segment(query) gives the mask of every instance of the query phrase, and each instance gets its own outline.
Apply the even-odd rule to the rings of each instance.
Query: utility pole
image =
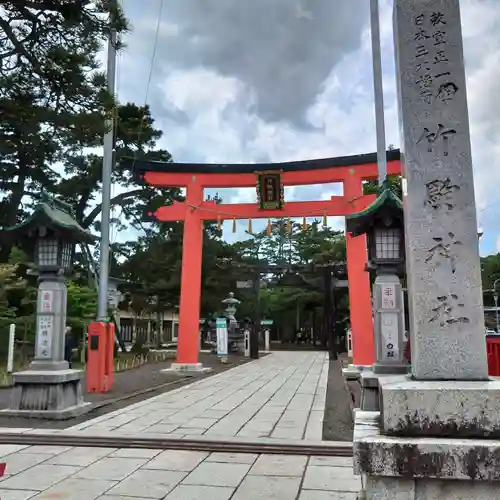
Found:
[[[101,225],[100,255],[97,321],[104,321],[108,319],[108,286],[110,251],[110,219],[111,177],[113,168],[114,156],[114,113],[105,121],[105,132],[103,144],[102,194]],[[117,35],[116,30],[110,28],[108,39],[107,62],[107,74],[108,90],[111,95],[115,96],[116,64],[116,47]]]
[[[385,133],[384,104],[381,53],[380,29],[379,10],[379,4],[378,0],[370,0],[371,35],[372,51],[373,73],[374,95],[376,128],[377,148],[378,180],[379,188],[387,178],[387,163]]]

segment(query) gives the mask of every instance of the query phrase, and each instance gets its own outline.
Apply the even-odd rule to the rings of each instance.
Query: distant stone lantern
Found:
[[[404,273],[404,241],[403,208],[401,200],[393,193],[388,183],[384,183],[374,203],[361,212],[346,217],[347,230],[355,237],[366,233],[368,242],[368,269],[377,272],[373,290],[374,324],[376,359],[373,369],[375,373],[407,373],[408,365],[404,357],[405,330],[404,313],[404,298],[399,276]]]
[[[228,340],[231,342],[235,342],[238,346],[238,352],[239,350],[242,354],[244,350],[243,334],[238,332],[238,323],[235,316],[237,311],[236,306],[242,303],[237,299],[236,299],[233,292],[230,292],[226,298],[221,302],[226,306],[225,313],[228,320]]]
[[[286,271],[283,275],[278,281],[275,285],[275,287],[280,288],[301,288],[299,289],[311,288],[310,284],[306,282],[300,274],[292,271]]]
[[[227,299],[222,300],[222,303],[226,305],[226,310],[225,310],[227,317],[229,321],[229,328],[232,325],[236,325],[237,322],[235,317],[236,311],[236,306],[241,302],[237,299],[236,299],[233,292],[229,292]]]
[[[74,218],[70,206],[43,194],[41,201],[35,208],[34,212],[23,222],[4,230],[15,237],[16,244],[32,258],[39,274],[35,352],[35,356],[27,371],[13,373],[14,391],[7,414],[19,416],[38,416],[51,419],[64,419],[83,413],[87,407],[82,398],[81,380],[83,376],[83,371],[69,369],[69,364],[64,358],[66,321],[67,291],[64,274],[71,269],[74,245],[78,243],[90,243],[94,241],[94,237],[80,226]]]

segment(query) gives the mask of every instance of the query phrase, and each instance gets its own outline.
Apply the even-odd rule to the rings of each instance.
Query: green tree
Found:
[[[99,71],[99,53],[111,25],[119,32],[126,30],[126,21],[117,0],[87,1],[17,0],[3,2],[0,14],[0,189],[3,195],[0,201],[0,225],[9,226],[14,224],[30,210],[42,190],[54,193],[59,176],[53,167],[54,163],[61,160],[71,151],[84,145],[96,145],[102,136],[104,117],[109,116],[113,108],[113,97],[107,93],[105,74]],[[14,241],[3,233],[0,259],[6,261]]]
[[[265,231],[255,234],[253,239],[236,244],[236,249],[244,255],[243,261],[254,263],[258,261],[262,263],[279,264],[282,270],[275,276],[262,276],[262,280],[268,287],[261,291],[261,309],[264,316],[275,319],[275,323],[281,330],[284,338],[293,336],[297,316],[303,321],[311,317],[316,308],[321,315],[324,302],[323,273],[322,267],[315,270],[315,265],[346,260],[346,252],[345,237],[343,233],[321,225],[317,220],[305,228],[300,224],[294,223],[291,230],[284,220],[273,220],[271,224],[271,232]],[[288,269],[302,269],[298,279],[304,284],[296,287],[280,286],[283,270]],[[255,302],[250,303],[255,307]]]
[[[293,223],[291,229],[287,222],[281,219],[271,221],[271,233],[267,230],[252,234],[253,238],[236,244],[235,248],[247,258],[259,258],[269,264],[278,264],[282,266],[316,264],[334,260],[337,261],[346,260],[345,237],[343,233],[321,225],[320,220],[315,220],[304,229],[300,223]]]
[[[93,97],[95,78],[95,71],[99,68],[98,53],[111,28],[119,34],[127,30],[127,21],[120,6],[119,0],[14,0],[2,2],[2,9],[0,13],[0,78],[13,85],[7,91],[17,92],[31,87],[40,98],[45,99],[49,108],[59,113],[73,113],[75,108],[90,108],[93,102],[86,100]]]
[[[111,206],[121,210],[121,218],[138,230],[144,231],[145,221],[150,220],[149,214],[163,205],[167,205],[181,198],[179,189],[154,189],[135,179],[132,170],[134,161],[125,163],[121,161],[124,157],[154,160],[168,162],[172,160],[169,151],[157,148],[157,142],[162,136],[162,132],[154,127],[155,121],[151,115],[149,107],[140,107],[130,103],[116,107],[117,119],[115,146],[115,161],[112,180],[113,184],[125,189],[111,199]],[[95,223],[101,212],[101,203],[95,204],[96,198],[100,197],[102,174],[102,156],[91,154],[86,156],[75,150],[75,154],[68,156],[64,162],[66,178],[60,180],[57,190],[65,200],[75,206],[75,215],[82,227],[100,229]],[[82,148],[89,144],[81,144]]]
[[[8,324],[14,321],[16,317],[16,312],[17,308],[10,303],[9,298],[9,293],[13,291],[21,289],[25,286],[25,282],[16,275],[17,265],[9,264],[0,264],[0,327]]]
[[[485,306],[494,306],[494,294],[495,290],[493,288],[495,287],[497,293],[500,292],[500,252],[481,258],[481,268],[484,303]],[[499,280],[496,284],[495,286],[495,280]]]
[[[482,283],[484,290],[492,289],[496,280],[500,278],[500,253],[492,254],[485,257],[481,258]],[[500,289],[497,284],[497,289]]]
[[[97,292],[95,288],[89,287],[75,283],[74,281],[69,280],[67,283],[67,323],[74,329],[80,332],[80,333],[85,330],[89,322],[96,318],[95,317],[97,307]]]
[[[224,306],[221,302],[231,292],[235,293],[244,306],[239,308],[241,317],[246,316],[251,316],[250,311],[255,310],[255,292],[251,290],[243,290],[237,289],[237,280],[252,280],[255,276],[255,269],[251,266],[257,262],[252,258],[247,259],[240,253],[241,247],[212,237],[209,231],[205,231],[202,279],[203,284],[201,310],[204,315],[212,315],[223,310]]]
[[[322,227],[317,220],[308,226],[306,231],[300,227],[296,228],[294,235],[295,244],[297,248],[298,259],[301,264],[318,264],[333,261],[339,262],[346,260],[346,243],[344,233],[327,227]]]
[[[402,177],[398,175],[390,175],[386,178],[392,191],[402,200]],[[363,194],[367,195],[368,194],[378,194],[378,180],[370,180],[363,183]]]

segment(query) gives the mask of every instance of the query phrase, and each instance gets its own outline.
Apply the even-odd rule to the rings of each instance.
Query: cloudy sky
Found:
[[[160,145],[170,151],[177,162],[255,162],[295,160],[372,152],[376,151],[368,0],[122,0],[134,30],[124,39],[127,47],[118,57],[117,91],[121,102],[149,103],[159,128],[165,132]],[[500,26],[500,2],[496,0],[461,0],[462,16],[479,226],[484,230],[481,246],[482,254],[500,251]],[[387,144],[399,146],[392,33],[392,0],[380,0]],[[287,189],[286,200],[326,199],[342,192],[338,184]],[[255,201],[255,189],[218,190],[225,202]],[[330,220],[334,227],[343,227],[343,220]],[[225,231],[227,239],[233,239],[228,222]],[[244,225],[242,221],[236,236],[242,236]],[[156,55],[154,49],[158,23],[159,27]]]

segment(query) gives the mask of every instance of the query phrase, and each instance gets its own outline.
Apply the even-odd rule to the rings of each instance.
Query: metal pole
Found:
[[[384,103],[381,55],[379,9],[378,0],[370,0],[371,28],[372,55],[375,113],[376,126],[377,148],[378,180],[379,186],[386,180],[387,174],[387,164],[385,134]]]
[[[261,324],[260,301],[260,271],[258,271],[254,277],[254,288],[256,295],[256,308],[254,314],[254,327],[250,331],[250,358],[255,359],[259,359],[259,341]]]
[[[15,333],[16,325],[12,323],[9,328],[9,341],[8,348],[7,369],[7,373],[10,373],[9,374],[13,372],[14,352],[15,342]]]
[[[102,197],[101,220],[100,258],[99,277],[98,300],[98,310],[97,319],[100,321],[107,321],[108,297],[109,260],[110,250],[110,209],[111,187],[111,177],[113,168],[114,154],[114,117],[113,115],[105,121],[105,131],[103,147]],[[117,35],[115,30],[110,29],[108,41],[107,64],[107,71],[108,91],[114,96],[115,92],[116,62],[116,43]]]

